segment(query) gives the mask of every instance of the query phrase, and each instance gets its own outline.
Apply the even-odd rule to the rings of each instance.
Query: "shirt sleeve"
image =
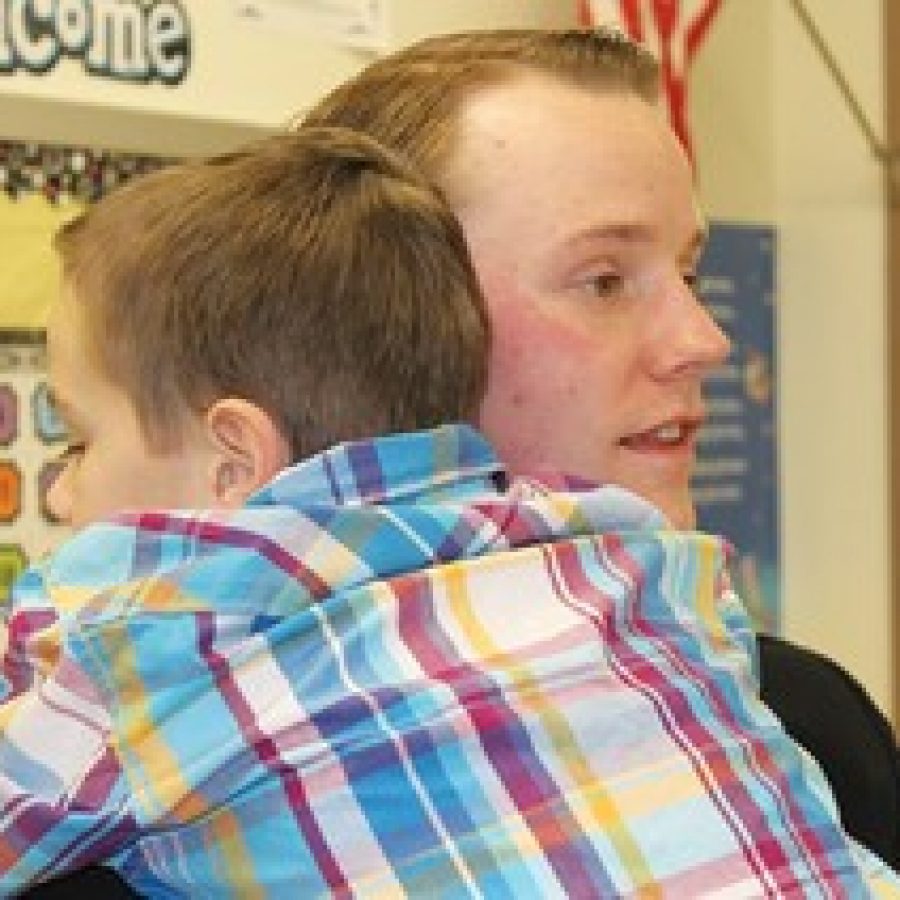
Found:
[[[719,599],[719,610],[731,645],[745,655],[748,663],[746,684],[753,696],[759,701],[755,708],[768,721],[774,720],[774,715],[762,702],[758,695],[760,679],[759,655],[754,629],[741,600],[732,587],[727,570],[723,574]],[[900,899],[900,876],[872,852],[849,838],[852,856],[874,897]],[[832,819],[839,820],[840,816],[835,797],[817,760],[802,746],[794,741],[787,732],[783,732],[784,739],[790,742],[797,753],[804,779]]]
[[[121,769],[112,742],[111,720],[100,692],[73,651],[72,618],[58,613],[42,596],[42,579],[32,569],[22,582],[12,609],[0,623],[0,854],[0,895],[5,896],[30,884],[110,856],[134,830],[126,805]]]

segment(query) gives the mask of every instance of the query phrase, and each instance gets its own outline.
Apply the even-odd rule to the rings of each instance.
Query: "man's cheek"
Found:
[[[490,364],[489,388],[502,395],[512,406],[521,407],[543,396],[571,395],[577,387],[576,371],[572,364],[571,341],[532,317],[524,316],[495,333]]]

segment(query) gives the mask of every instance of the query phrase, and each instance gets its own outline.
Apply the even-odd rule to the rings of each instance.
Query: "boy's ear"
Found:
[[[291,459],[288,443],[270,415],[258,406],[248,401],[235,398],[225,398],[217,401],[206,411],[205,418],[207,433],[213,445],[212,486],[216,502],[226,509],[240,507],[250,496],[290,463]]]

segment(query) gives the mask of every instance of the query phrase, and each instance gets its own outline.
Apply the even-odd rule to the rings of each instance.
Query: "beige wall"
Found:
[[[779,235],[779,317],[780,415],[785,624],[787,635],[834,656],[860,677],[885,710],[891,707],[891,610],[887,475],[884,211],[880,169],[787,0],[732,1],[725,3],[696,68],[692,85],[702,190],[712,216],[776,222]],[[844,0],[806,0],[807,7],[879,132],[883,133],[881,2],[854,3],[851,15]]]
[[[183,83],[174,88],[158,84],[138,85],[87,76],[79,61],[63,60],[47,78],[20,72],[0,79],[0,126],[4,137],[77,143],[85,141],[109,148],[166,154],[205,154],[240,142],[264,129],[276,128],[374,57],[371,52],[345,48],[315,32],[298,28],[286,29],[236,17],[232,0],[184,0],[194,35],[192,67]],[[416,0],[387,0],[392,47],[430,33],[482,27],[520,25],[557,26],[575,23],[574,3],[563,0],[443,0],[439,3]]]
[[[776,75],[772,9],[774,0],[732,0],[723,4],[690,71],[690,102],[699,186],[704,207],[711,216],[749,222],[770,223],[774,222],[776,202],[775,140],[773,107]]]
[[[785,503],[788,607],[786,624],[792,633],[814,645],[829,648],[866,682],[885,709],[891,704],[891,593],[888,530],[889,496],[886,410],[887,392],[885,214],[881,170],[826,73],[783,4],[776,5],[775,28],[779,86],[775,103],[779,217],[783,232],[782,306],[784,478],[789,487]],[[809,6],[871,120],[883,134],[881,2],[856,3],[850,16],[843,0],[814,0]]]

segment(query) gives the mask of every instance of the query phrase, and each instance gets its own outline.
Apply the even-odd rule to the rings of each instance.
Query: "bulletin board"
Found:
[[[0,590],[5,596],[9,585],[33,559],[52,547],[64,535],[64,528],[54,520],[45,503],[46,491],[59,469],[59,449],[66,437],[48,399],[45,375],[45,348],[43,330],[0,329]]]
[[[46,505],[46,492],[59,468],[58,459],[65,440],[65,434],[49,400],[46,379],[45,324],[48,310],[59,290],[59,267],[51,243],[57,228],[96,200],[134,176],[166,164],[167,160],[75,147],[0,141],[0,242],[3,264],[0,268],[0,604],[7,599],[10,585],[29,563],[57,544],[67,534],[65,527],[55,522]]]
[[[5,166],[4,192],[0,197],[0,242],[4,263],[0,268],[0,601],[5,599],[10,584],[27,565],[61,539],[65,530],[51,519],[43,500],[54,471],[64,437],[47,401],[45,374],[46,359],[44,329],[48,308],[58,289],[58,266],[51,246],[52,236],[61,224],[84,208],[82,203],[72,197],[52,204],[41,191],[25,190],[14,167]]]
[[[735,549],[732,571],[736,587],[760,632],[778,633],[781,623],[781,573],[780,556],[775,288],[776,235],[770,226],[715,221],[710,224],[708,244],[698,271],[698,290],[711,313],[733,343],[731,353],[725,364],[708,379],[705,392],[709,417],[699,436],[697,468],[692,486],[700,529],[725,536]]]

